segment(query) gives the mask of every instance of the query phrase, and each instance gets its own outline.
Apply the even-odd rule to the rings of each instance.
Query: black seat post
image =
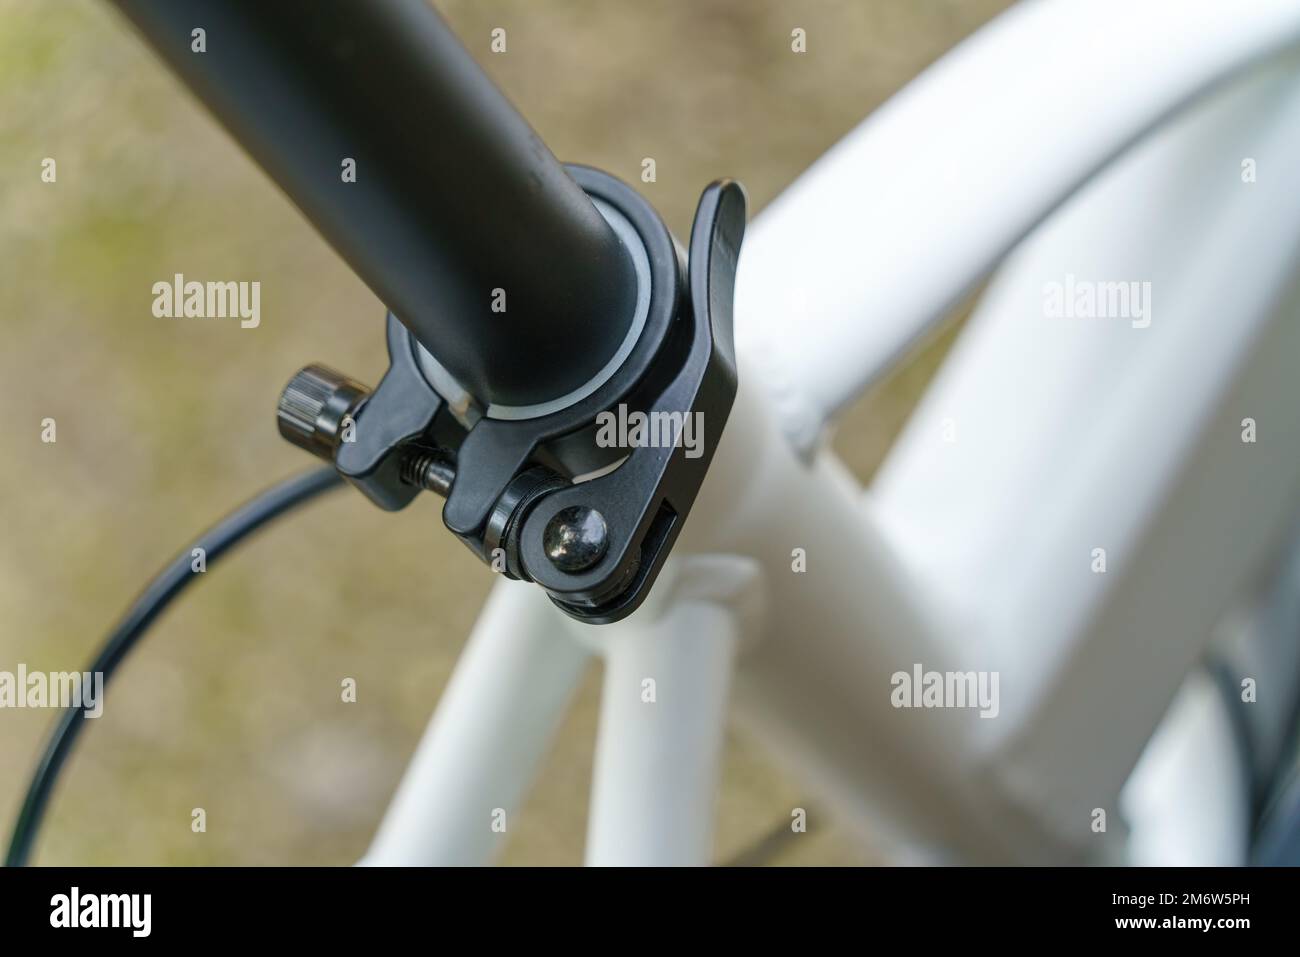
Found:
[[[584,386],[612,358],[629,332],[638,291],[631,257],[600,212],[465,50],[426,0],[113,0],[430,354],[482,403],[518,406],[549,402]]]

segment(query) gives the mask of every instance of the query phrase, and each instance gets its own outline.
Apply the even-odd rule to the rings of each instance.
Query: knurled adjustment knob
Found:
[[[312,364],[301,369],[290,381],[281,394],[277,410],[277,421],[280,434],[291,443],[331,463],[342,440],[345,427],[372,392],[368,387],[335,370],[321,364]]]

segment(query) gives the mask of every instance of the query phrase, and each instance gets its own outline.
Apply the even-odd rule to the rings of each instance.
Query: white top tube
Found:
[[[1037,0],[1016,6],[950,52],[836,145],[760,215],[746,236],[736,289],[738,347],[763,367],[792,441],[804,452],[813,448],[827,421],[913,345],[1023,237],[1075,190],[1150,128],[1223,78],[1300,42],[1300,4],[1292,0],[1253,0],[1247,5],[1218,0]]]

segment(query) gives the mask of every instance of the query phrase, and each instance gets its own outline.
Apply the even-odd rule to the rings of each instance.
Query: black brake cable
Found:
[[[342,483],[335,469],[327,467],[299,474],[272,486],[215,525],[180,554],[153,579],[112,630],[89,669],[92,674],[101,672],[105,687],[117,667],[161,613],[199,574],[193,570],[192,548],[203,547],[206,563],[211,563],[265,525]],[[6,859],[6,866],[23,866],[28,859],[59,774],[69,756],[85,720],[79,707],[68,707],[63,712],[35,770],[18,817]]]

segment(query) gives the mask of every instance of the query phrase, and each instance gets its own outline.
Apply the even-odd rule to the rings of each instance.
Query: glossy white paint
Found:
[[[1291,0],[1251,0],[1249,6],[1218,0],[1049,0],[1019,4],[950,51],[843,139],[758,216],[746,238],[737,284],[738,337],[761,362],[776,391],[786,430],[801,450],[813,449],[827,421],[914,344],[990,271],[994,264],[1088,179],[1165,117],[1247,65],[1265,60],[1294,45],[1300,35],[1300,5]]]
[[[509,837],[511,822],[590,658],[585,649],[555,629],[554,609],[541,591],[521,583],[503,580],[494,588],[457,665],[364,861],[366,865],[409,866],[426,864],[475,865],[491,863]]]
[[[604,660],[604,679],[587,836],[586,863],[593,866],[642,865],[707,865],[713,861],[713,832],[732,673],[742,622],[732,604],[738,593],[730,584],[753,580],[753,564],[733,559],[731,568],[718,568],[718,560],[695,558],[677,562],[669,580],[655,584],[660,608],[590,634],[592,629],[573,624],[598,644]],[[715,585],[710,595],[698,587]]]

